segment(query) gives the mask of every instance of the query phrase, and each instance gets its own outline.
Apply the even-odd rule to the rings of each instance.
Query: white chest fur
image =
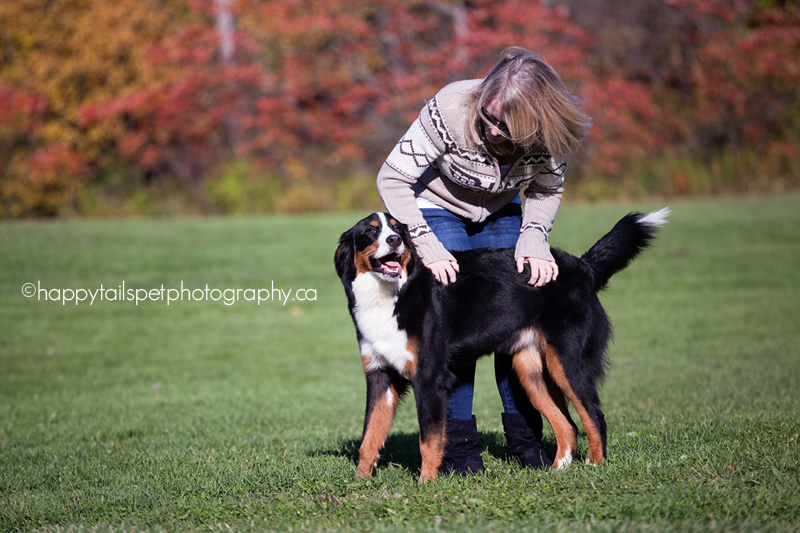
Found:
[[[353,291],[355,298],[354,317],[362,336],[360,346],[361,354],[370,357],[370,368],[392,366],[402,373],[407,363],[415,358],[408,350],[408,337],[405,331],[401,330],[394,314],[397,288],[405,282],[405,277],[395,282],[387,282],[370,273],[357,276],[353,283]]]

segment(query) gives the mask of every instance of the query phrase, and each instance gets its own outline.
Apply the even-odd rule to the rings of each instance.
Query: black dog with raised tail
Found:
[[[606,425],[597,390],[604,372],[611,325],[597,295],[613,275],[626,267],[651,242],[658,228],[665,223],[669,208],[647,214],[633,213],[624,217],[580,259],[558,249],[551,250],[559,267],[558,279],[538,289],[526,283],[531,273],[517,273],[512,249],[488,249],[454,253],[461,269],[457,282],[442,286],[418,258],[405,226],[383,212],[366,217],[341,236],[335,255],[335,266],[343,284],[356,330],[367,384],[367,407],[356,475],[367,476],[377,464],[378,454],[386,439],[398,405],[409,385],[413,388],[418,413],[422,481],[434,480],[440,467],[446,438],[447,398],[453,382],[452,368],[488,354],[511,354],[513,367],[532,403],[550,423],[558,443],[553,468],[564,468],[572,462],[577,442],[577,429],[569,414],[566,399],[576,408],[589,440],[587,463],[598,464],[606,455]]]

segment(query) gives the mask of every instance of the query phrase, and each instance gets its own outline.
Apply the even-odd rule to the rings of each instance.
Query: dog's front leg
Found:
[[[432,378],[427,378],[428,383],[424,383],[419,374],[413,382],[414,393],[416,401],[420,433],[420,450],[422,461],[420,480],[425,483],[436,478],[443,459],[446,436],[447,393],[441,381],[442,376],[440,374]]]
[[[379,451],[385,443],[395,415],[397,407],[407,387],[407,382],[398,375],[394,375],[384,368],[370,368],[371,361],[369,357],[362,355],[367,384],[367,397],[363,436],[359,452],[359,459],[356,476],[361,477],[369,476],[373,468],[377,466]]]

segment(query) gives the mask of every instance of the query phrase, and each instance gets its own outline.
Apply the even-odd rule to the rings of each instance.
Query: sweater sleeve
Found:
[[[392,216],[408,226],[412,240],[425,265],[441,259],[455,260],[439,241],[425,221],[415,199],[414,187],[424,173],[438,157],[444,153],[445,147],[443,140],[435,136],[435,127],[424,127],[423,121],[430,121],[427,105],[394,148],[381,168],[377,177],[377,188],[385,206]]]
[[[558,165],[552,157],[545,166],[535,177],[525,191],[524,211],[521,230],[515,252],[515,257],[532,257],[554,261],[548,242],[548,236],[553,226],[555,218],[561,202],[566,161]]]

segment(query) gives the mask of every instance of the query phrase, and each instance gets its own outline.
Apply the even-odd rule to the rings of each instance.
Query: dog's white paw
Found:
[[[571,449],[567,448],[567,449],[563,458],[558,460],[556,464],[557,464],[556,469],[558,470],[562,470],[570,466],[573,460],[573,454]]]

